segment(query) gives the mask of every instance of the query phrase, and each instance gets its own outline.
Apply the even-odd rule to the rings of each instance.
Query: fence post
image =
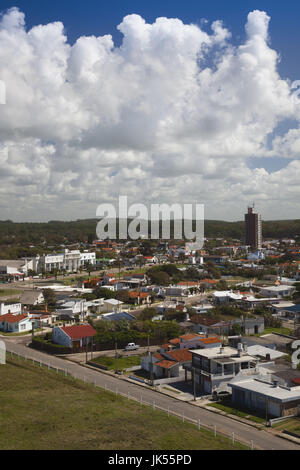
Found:
[[[214,435],[216,438],[216,425],[214,425]]]
[[[184,424],[185,417],[183,412],[182,417],[183,422]]]
[[[252,451],[254,447],[253,443],[253,440],[251,440],[251,449]]]
[[[153,409],[155,412],[155,400],[153,403]]]
[[[202,429],[201,428],[201,422],[199,418],[198,423],[198,430]]]
[[[235,441],[235,436],[233,431],[232,436],[232,445],[234,445]]]
[[[168,418],[170,415],[170,408],[168,406]]]
[[[130,392],[128,390],[128,401],[130,398]]]
[[[142,404],[142,396],[141,394],[140,401],[141,406]]]
[[[116,397],[118,394],[118,388],[116,388]]]

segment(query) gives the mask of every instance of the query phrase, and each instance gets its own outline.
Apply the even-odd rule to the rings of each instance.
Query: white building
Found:
[[[50,272],[55,269],[60,270],[65,270],[69,272],[73,272],[78,271],[79,268],[84,266],[89,263],[96,266],[96,253],[86,251],[82,253],[78,250],[71,250],[65,249],[62,253],[54,254],[50,254],[41,256],[37,256],[34,260],[34,270],[38,272]]]
[[[21,304],[21,303],[8,304],[4,303],[0,303],[0,317],[1,315],[12,314],[17,315],[21,314],[22,309]]]
[[[290,296],[296,291],[295,287],[286,285],[281,285],[277,286],[272,286],[268,287],[260,288],[260,294],[266,297],[275,297],[280,298]]]

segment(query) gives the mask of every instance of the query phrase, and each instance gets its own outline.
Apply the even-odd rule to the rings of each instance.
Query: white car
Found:
[[[136,343],[129,343],[125,348],[124,350],[126,351],[130,351],[139,349],[140,346],[135,344]]]

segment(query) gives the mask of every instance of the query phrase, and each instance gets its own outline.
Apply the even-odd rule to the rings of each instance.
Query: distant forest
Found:
[[[70,244],[78,242],[91,243],[96,239],[96,227],[98,220],[94,219],[87,219],[68,222],[58,221],[51,221],[47,223],[15,223],[11,221],[0,221],[0,246],[19,245],[23,246],[44,244],[49,245]],[[235,239],[243,241],[244,237],[244,221],[232,222],[206,220],[204,233],[206,238],[218,238]],[[300,219],[295,220],[271,221],[263,221],[263,237],[276,239],[279,238],[290,238],[297,239],[300,234]],[[172,223],[171,225],[171,234],[172,232]]]

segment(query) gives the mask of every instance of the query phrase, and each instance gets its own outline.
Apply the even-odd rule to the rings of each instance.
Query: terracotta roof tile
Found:
[[[85,337],[92,337],[96,335],[96,330],[88,324],[84,324],[86,325],[77,325],[73,326],[61,327],[62,330],[72,339],[81,339]]]

